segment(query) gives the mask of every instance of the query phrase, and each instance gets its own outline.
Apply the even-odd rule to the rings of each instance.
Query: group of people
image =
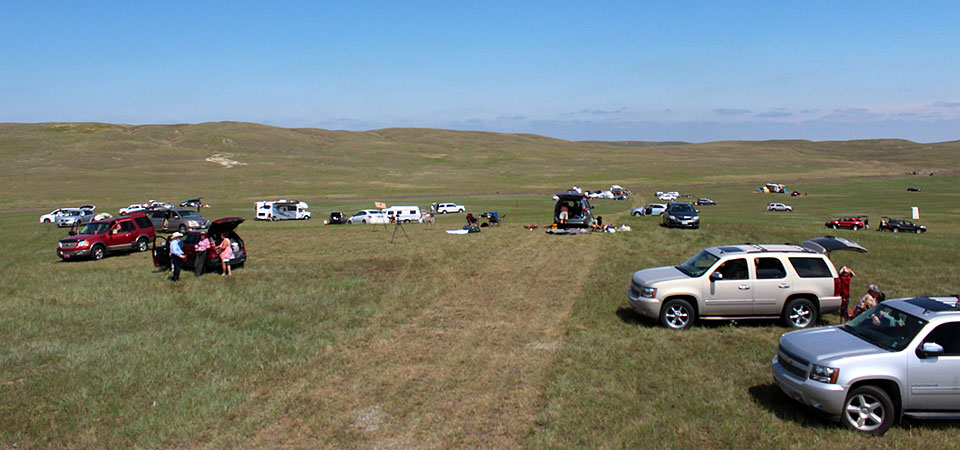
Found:
[[[843,266],[839,271],[840,286],[841,306],[840,314],[842,323],[857,317],[861,313],[877,305],[885,300],[885,296],[876,284],[870,284],[865,295],[860,298],[852,312],[849,310],[850,286],[851,278],[857,275],[847,266]]]
[[[208,251],[212,249],[218,253],[221,261],[222,271],[221,276],[231,276],[229,261],[234,257],[232,243],[226,236],[222,236],[219,243],[215,244],[213,239],[208,236],[206,232],[200,231],[200,239],[195,246],[194,261],[195,276],[199,277],[204,271]],[[171,280],[175,282],[179,280],[182,265],[186,258],[182,243],[183,233],[176,232],[171,235],[168,246],[173,273]]]

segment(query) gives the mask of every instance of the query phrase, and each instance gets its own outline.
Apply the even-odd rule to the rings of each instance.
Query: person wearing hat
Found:
[[[175,282],[179,280],[182,264],[185,257],[182,247],[181,239],[184,235],[179,232],[175,232],[170,236],[169,243],[170,258],[173,269],[173,273],[171,280]]]
[[[200,231],[200,240],[196,245],[195,250],[195,260],[194,262],[195,276],[198,277],[204,273],[206,257],[209,249],[214,246],[212,242],[205,231]]]
[[[868,286],[868,292],[862,297],[858,303],[854,313],[854,317],[878,304],[882,295],[879,288],[875,283]]]

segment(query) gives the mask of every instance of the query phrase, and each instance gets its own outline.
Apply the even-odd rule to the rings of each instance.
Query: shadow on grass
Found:
[[[782,420],[792,422],[802,426],[823,429],[836,427],[837,423],[829,415],[795,401],[787,397],[775,383],[751,386],[748,390],[756,404],[772,413]]]
[[[641,315],[631,308],[627,307],[621,307],[617,309],[616,314],[625,324],[653,328],[658,326],[658,321]]]

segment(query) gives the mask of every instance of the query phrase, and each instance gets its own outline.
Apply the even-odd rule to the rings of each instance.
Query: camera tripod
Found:
[[[393,221],[395,225],[394,231],[390,242],[393,243],[396,236],[398,230],[402,231],[407,240],[410,241],[410,239],[402,225],[402,221],[398,219],[394,218]]]

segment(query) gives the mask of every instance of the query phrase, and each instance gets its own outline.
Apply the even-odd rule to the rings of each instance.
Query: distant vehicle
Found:
[[[341,224],[347,224],[347,219],[341,211],[331,211],[329,218],[325,223],[326,224],[336,225]]]
[[[157,232],[171,232],[178,231],[185,234],[188,230],[206,229],[209,224],[209,220],[201,216],[196,211],[185,209],[155,209],[148,213],[151,220]]]
[[[785,185],[776,183],[767,183],[757,190],[767,193],[786,193]]]
[[[244,241],[236,232],[236,228],[245,220],[240,217],[229,217],[216,220],[210,223],[207,233],[216,245],[218,237],[225,236],[230,240],[234,257],[229,261],[231,269],[244,267],[247,258]],[[200,240],[200,230],[192,230],[185,233],[182,242],[182,249],[185,255],[183,266],[193,270],[195,261],[196,245]],[[170,267],[168,244],[168,238],[160,237],[153,240],[153,262],[155,267]],[[214,247],[207,250],[204,266],[204,271],[221,271],[222,267],[219,254]]]
[[[677,200],[680,196],[679,192],[675,191],[665,192],[659,191],[655,193],[659,200],[667,202]]]
[[[907,190],[909,192],[921,192],[921,190],[920,188],[912,187],[908,187]]]
[[[121,208],[119,210],[119,214],[124,215],[136,212],[142,212],[148,209],[149,207],[148,205],[140,204],[132,204],[127,207]]]
[[[95,214],[92,209],[72,208],[62,208],[59,215],[55,217],[54,221],[58,227],[70,227],[83,225],[88,223],[93,220]]]
[[[926,227],[922,225],[916,224],[909,220],[897,219],[891,218],[884,216],[881,221],[877,231],[891,231],[895,233],[900,232],[912,232],[917,234],[926,232]]]
[[[415,222],[423,223],[422,213],[419,206],[392,206],[384,210],[387,216],[387,220],[390,222],[398,221],[402,223]]]
[[[840,228],[849,228],[855,231],[861,228],[865,228],[865,223],[863,219],[859,217],[842,217],[837,219],[825,222],[826,227],[835,229]]]
[[[663,203],[650,203],[642,207],[631,210],[631,216],[658,216],[666,209],[667,205]]]
[[[867,434],[882,435],[901,417],[937,419],[960,419],[960,313],[956,297],[918,297],[884,301],[843,325],[788,332],[781,336],[777,353],[770,362],[774,380],[786,396],[830,416],[838,416],[846,428]]]
[[[697,205],[716,205],[716,202],[708,198],[699,198],[696,202]]]
[[[155,231],[152,223],[143,213],[117,217],[101,221],[93,221],[83,226],[77,235],[62,239],[58,243],[57,255],[64,260],[88,257],[94,260],[101,260],[108,252],[131,251],[137,251],[142,252],[148,249],[149,241],[155,237]]]
[[[312,217],[312,213],[308,210],[309,206],[306,202],[295,200],[288,200],[283,199],[274,201],[259,201],[255,203],[255,218],[258,220],[268,220],[272,221],[285,220],[308,220]]]
[[[76,208],[59,208],[54,210],[49,213],[40,216],[40,223],[56,223],[56,219],[61,216],[65,214],[66,211],[79,210],[95,210],[97,206],[91,205],[83,205]]]
[[[699,229],[700,219],[699,212],[690,203],[680,202],[670,202],[667,207],[661,215],[662,220],[660,225],[670,228],[674,227]]]
[[[796,191],[792,191],[790,194],[792,197],[801,196],[801,192],[794,190]]]
[[[782,203],[772,202],[774,203],[769,203],[766,207],[766,211],[785,211],[789,212],[792,211],[792,206],[786,205]]]
[[[582,194],[573,190],[570,190],[556,194],[557,199],[554,212],[554,223],[559,228],[589,228],[595,224],[596,220],[593,215],[592,210],[593,208],[586,197]],[[564,219],[561,218],[561,213],[565,210],[568,216]]]
[[[202,198],[199,197],[194,199],[190,199],[180,203],[181,208],[182,207],[199,208],[203,206],[202,202]]]
[[[386,215],[383,211],[377,210],[361,210],[346,220],[348,224],[384,224],[389,222]]]
[[[441,214],[454,213],[462,213],[466,211],[464,205],[460,205],[453,203],[439,203],[437,207],[437,213]]]
[[[866,249],[854,242],[845,239],[832,237],[820,237],[806,241],[800,245],[784,244],[753,244],[725,245],[706,248],[679,265],[643,269],[634,273],[628,295],[628,303],[641,315],[660,320],[663,325],[675,329],[689,328],[699,318],[716,320],[770,318],[781,317],[789,327],[803,328],[813,325],[821,315],[839,310],[841,302],[838,273],[828,256],[831,251],[848,250],[866,253]]]

